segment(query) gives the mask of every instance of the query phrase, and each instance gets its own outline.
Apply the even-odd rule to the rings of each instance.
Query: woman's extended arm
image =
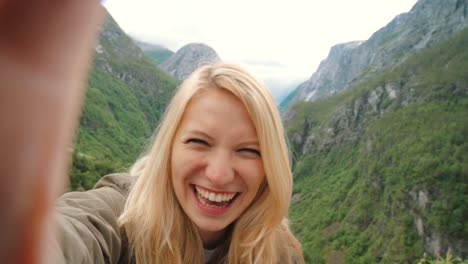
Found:
[[[98,0],[79,1],[75,0],[0,0],[0,157],[0,213],[0,263],[47,263],[44,251],[46,236],[51,233],[46,229],[51,207],[54,200],[63,189],[70,155],[70,147],[78,119],[84,91],[86,76],[94,44],[102,15],[102,10]]]

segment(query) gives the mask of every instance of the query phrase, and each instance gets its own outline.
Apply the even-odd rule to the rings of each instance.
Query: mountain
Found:
[[[446,1],[434,0],[424,0],[416,3],[410,12],[402,14],[396,17],[387,25],[373,34],[369,40],[352,42],[337,45],[332,48],[328,56],[319,66],[317,71],[307,81],[300,85],[280,106],[283,113],[287,112],[296,102],[305,101],[313,101],[330,96],[350,87],[357,80],[362,80],[383,68],[392,68],[406,60],[408,55],[433,45],[446,38],[453,33],[459,31],[468,25],[466,0],[450,0]]]
[[[78,133],[74,147],[73,164],[71,175],[70,189],[87,189],[93,186],[96,180],[107,173],[122,170],[134,161],[143,150],[144,146],[156,127],[167,104],[179,82],[158,68],[143,52],[121,29],[111,16],[107,14],[103,27],[100,31],[99,40],[95,47],[95,55],[89,76],[87,92],[85,99]]]
[[[337,95],[315,102],[304,102],[293,106],[295,116],[286,122],[286,126],[295,157],[294,176],[295,182],[293,201],[290,212],[293,229],[303,244],[305,256],[310,263],[322,263],[335,257],[350,263],[413,263],[426,252],[433,256],[444,255],[450,250],[456,256],[468,258],[468,204],[468,140],[468,30],[463,30],[448,40],[411,57],[395,69],[383,71]]]
[[[137,40],[134,39],[135,44],[137,44],[143,51],[146,55],[152,59],[155,63],[159,65],[160,64],[166,60],[174,54],[174,52],[168,49],[167,48],[157,44],[153,44]]]
[[[433,257],[446,254],[449,250],[456,256],[467,259],[468,217],[468,121],[468,29],[466,25],[467,1],[437,1],[421,0],[409,13],[399,16],[365,42],[350,43],[333,48],[333,59],[328,63],[329,71],[323,70],[321,79],[339,83],[335,78],[357,74],[340,89],[335,89],[331,96],[312,102],[291,100],[302,91],[298,89],[288,99],[292,102],[284,121],[294,157],[294,188],[290,212],[291,228],[301,241],[307,263],[416,263],[426,252]],[[179,82],[158,68],[120,29],[109,15],[101,32],[88,84],[86,99],[74,150],[71,189],[88,189],[102,175],[125,168],[138,156],[157,124],[163,110]],[[353,73],[353,67],[360,69],[360,59],[372,61],[359,73]],[[386,46],[385,52],[373,46]],[[411,26],[416,21],[420,21],[417,27]],[[387,38],[376,38],[380,33]],[[391,28],[401,28],[398,32]]]
[[[366,42],[345,44],[334,48],[327,66],[333,65],[331,56],[354,58],[351,62],[358,69],[362,58],[370,59],[372,67],[357,75],[338,92],[314,102],[295,102],[283,120],[294,156],[294,186],[290,216],[293,230],[302,243],[307,263],[416,263],[426,253],[433,257],[444,256],[450,251],[452,255],[466,259],[468,255],[468,134],[468,52],[467,1],[434,1],[420,0],[408,14],[400,15]],[[317,79],[334,81],[336,70],[313,75]],[[393,32],[395,27],[401,29],[391,39],[387,33]],[[388,54],[374,47],[385,46]],[[419,28],[412,27],[419,20]],[[384,42],[379,36],[388,36]],[[358,50],[363,57],[356,56]]]
[[[204,44],[200,43],[191,43],[186,45],[181,48],[174,54],[166,60],[160,65],[161,68],[172,76],[179,80],[183,80],[189,76],[193,71],[199,67],[204,64],[211,64],[220,61],[220,58],[214,49]]]

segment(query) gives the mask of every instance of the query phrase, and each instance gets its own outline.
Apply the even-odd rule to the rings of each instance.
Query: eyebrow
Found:
[[[187,130],[185,133],[187,134],[200,136],[206,138],[211,141],[215,141],[213,137],[212,137],[208,134],[200,130],[192,129],[191,130]],[[244,145],[248,146],[253,145],[260,147],[259,141],[255,139],[256,140],[248,140],[239,144],[240,145]]]
[[[240,145],[252,146],[250,145],[252,145],[260,147],[259,141],[257,140],[253,140],[249,141],[246,141],[241,143]]]
[[[209,139],[209,140],[214,141],[214,140],[211,136],[204,132],[199,130],[197,130],[191,129],[193,130],[188,130],[187,129],[186,134],[193,134]]]

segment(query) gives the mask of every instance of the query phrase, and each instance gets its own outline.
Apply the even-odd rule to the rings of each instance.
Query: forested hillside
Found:
[[[119,27],[108,13],[107,18],[100,32],[99,41],[95,49],[95,55],[88,82],[88,87],[76,142],[74,146],[73,165],[71,175],[70,190],[91,188],[98,179],[107,173],[125,170],[138,156],[159,122],[160,117],[179,82],[158,68],[143,52]]]
[[[293,202],[290,214],[293,229],[302,242],[307,263],[415,263],[426,252],[433,256],[444,255],[449,251],[466,259],[468,255],[468,191],[468,65],[468,28],[439,44],[412,55],[400,66],[378,72],[371,78],[358,82],[342,93],[316,102],[302,102],[293,107],[293,117],[286,121],[286,125],[296,158],[294,173],[295,182]]]

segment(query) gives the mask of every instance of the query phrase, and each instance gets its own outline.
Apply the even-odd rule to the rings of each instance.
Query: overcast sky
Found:
[[[130,35],[144,41],[162,45],[175,52],[184,45],[193,42],[205,43],[214,49],[223,60],[240,63],[244,65],[270,86],[277,99],[283,97],[288,89],[309,78],[317,68],[319,64],[328,54],[330,48],[335,44],[357,40],[366,40],[376,31],[383,27],[399,14],[410,11],[416,0],[269,0],[171,0],[164,1],[153,0],[106,0],[104,4],[119,25]]]

